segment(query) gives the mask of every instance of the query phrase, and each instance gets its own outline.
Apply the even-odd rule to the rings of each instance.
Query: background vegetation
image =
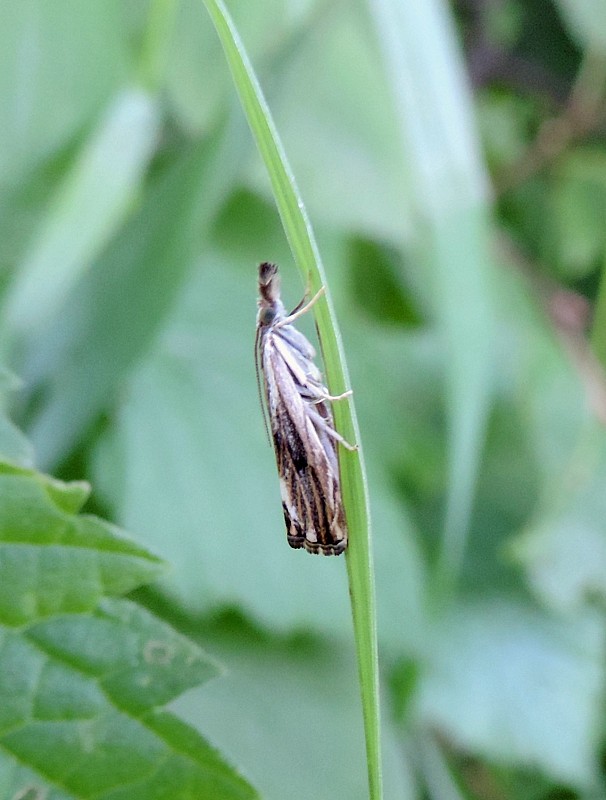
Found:
[[[55,0],[0,4],[0,268],[3,413],[0,422],[0,796],[1,800],[178,798],[367,798],[362,719],[343,559],[316,559],[290,550],[285,542],[275,470],[258,406],[252,355],[257,262],[271,259],[281,264],[286,303],[295,306],[303,290],[212,23],[201,0]],[[382,685],[385,797],[439,800],[586,800],[603,797],[606,550],[606,383],[606,301],[602,283],[606,238],[606,3],[599,0],[371,1],[229,0],[228,6],[260,79],[317,235],[344,340],[369,472]]]

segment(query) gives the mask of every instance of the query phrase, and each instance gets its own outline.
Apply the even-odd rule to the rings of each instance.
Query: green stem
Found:
[[[316,304],[316,319],[329,389],[332,394],[341,394],[349,385],[342,344],[320,256],[310,223],[266,101],[231,18],[221,0],[204,0],[222,43],[246,117],[269,175],[278,211],[296,263],[306,282],[308,277],[312,293],[324,285],[327,290],[326,296]],[[374,578],[372,563],[367,487],[361,449],[351,453],[341,448],[340,461],[343,500],[349,529],[349,546],[346,555],[366,743],[369,790],[371,800],[382,800],[378,656]],[[348,442],[361,442],[354,407],[350,400],[334,403],[335,424],[340,432]]]

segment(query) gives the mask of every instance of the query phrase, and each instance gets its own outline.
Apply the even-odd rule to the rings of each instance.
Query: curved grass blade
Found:
[[[327,287],[326,297],[317,303],[316,319],[329,389],[334,395],[343,393],[349,386],[342,345],[321,260],[309,220],[263,94],[233,23],[221,0],[204,0],[222,43],[242,105],[270,178],[275,199],[294,258],[305,280],[309,279],[311,292],[315,293],[322,285]],[[372,800],[379,800],[382,796],[378,661],[374,580],[370,539],[370,523],[366,481],[361,450],[355,453],[340,451],[340,462],[343,500],[349,528],[350,542],[346,555],[364,720],[370,796]],[[348,400],[334,404],[336,428],[347,441],[360,443],[359,432],[352,401]]]

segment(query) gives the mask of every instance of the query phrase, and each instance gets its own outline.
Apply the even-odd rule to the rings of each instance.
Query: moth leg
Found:
[[[300,388],[300,394],[306,399],[314,405],[323,402],[328,401],[332,402],[341,400],[349,397],[353,395],[353,391],[351,389],[339,395],[331,395],[326,387],[317,380],[314,375],[308,372],[306,376],[305,384]]]
[[[321,402],[328,401],[332,402],[341,400],[352,396],[353,392],[351,389],[341,394],[334,396],[327,393],[313,399],[311,404],[317,404]]]
[[[289,314],[289,317],[297,312],[305,305],[306,301],[310,294],[311,286],[311,271],[309,271],[307,275],[306,288],[303,296],[301,300]]]
[[[325,433],[331,438],[339,442],[347,449],[353,452],[358,451],[359,448],[357,444],[353,445],[346,441],[335,429],[328,425],[325,419],[315,411],[310,408],[308,408],[307,413],[314,423]]]
[[[273,325],[274,329],[277,329],[286,325],[289,325],[301,316],[309,311],[324,294],[325,294],[326,290],[325,286],[322,286],[309,302],[297,308],[289,315]]]

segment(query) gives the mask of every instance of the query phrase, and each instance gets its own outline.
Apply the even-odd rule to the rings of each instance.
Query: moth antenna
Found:
[[[254,356],[256,379],[259,399],[262,411],[263,421],[265,430],[269,445],[272,446],[272,441],[268,422],[269,412],[266,407],[266,403],[264,399],[261,381],[259,360],[260,340],[260,329],[257,328],[255,336],[255,351]]]

